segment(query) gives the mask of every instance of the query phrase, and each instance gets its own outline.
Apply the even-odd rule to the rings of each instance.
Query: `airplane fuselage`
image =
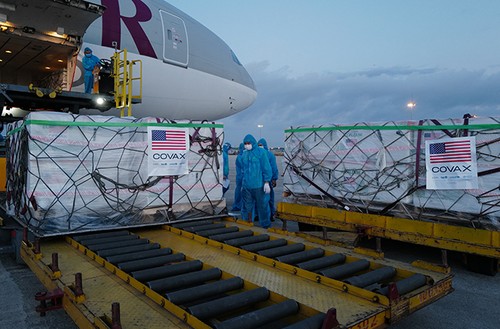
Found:
[[[101,4],[106,7],[103,16],[90,25],[84,36],[82,49],[88,46],[93,50],[94,55],[104,59],[110,58],[116,49],[127,49],[131,60],[141,59],[143,66],[143,88],[142,103],[134,106],[133,115],[137,117],[150,116],[163,117],[171,119],[216,120],[229,116],[247,108],[254,102],[257,94],[252,79],[227,44],[212,32],[195,20],[166,2],[159,0],[101,0]],[[83,91],[83,80],[80,65],[73,78],[72,91]],[[110,114],[118,114],[111,109]]]

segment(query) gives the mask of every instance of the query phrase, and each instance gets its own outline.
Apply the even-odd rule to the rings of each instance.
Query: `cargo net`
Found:
[[[500,230],[500,118],[471,118],[466,115],[464,119],[430,120],[377,123],[360,123],[350,126],[310,127],[298,127],[286,131],[284,177],[285,202],[350,210],[359,212],[393,216],[494,230]],[[476,142],[476,154],[479,189],[460,189],[432,190],[426,188],[426,168],[425,141],[474,135]],[[451,171],[458,170],[451,165]]]
[[[72,232],[93,231],[112,228],[145,226],[222,214],[225,209],[225,201],[222,196],[221,146],[223,141],[223,130],[221,124],[198,122],[175,122],[157,118],[134,119],[124,119],[112,117],[75,115],[62,113],[44,113],[34,112],[23,121],[10,125],[8,135],[7,174],[7,212],[39,236],[57,235]],[[189,174],[174,176],[149,176],[148,126],[189,128],[189,149],[184,157],[188,159]],[[169,155],[174,160],[183,156]]]

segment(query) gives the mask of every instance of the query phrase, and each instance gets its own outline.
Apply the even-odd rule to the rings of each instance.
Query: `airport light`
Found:
[[[257,126],[259,129],[259,140],[261,137],[261,131],[264,126],[262,125],[264,124],[258,124]]]
[[[416,106],[416,102],[412,101],[409,101],[406,105],[410,112],[410,118],[412,121],[412,117],[413,111]]]

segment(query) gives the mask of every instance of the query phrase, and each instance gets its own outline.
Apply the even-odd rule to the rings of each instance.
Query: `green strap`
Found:
[[[339,131],[346,130],[417,130],[424,130],[431,131],[447,129],[451,130],[456,129],[476,130],[493,129],[500,129],[500,124],[473,124],[469,125],[443,125],[421,126],[414,125],[388,126],[339,126],[317,127],[310,127],[285,129],[285,133],[312,132],[326,131],[339,130]]]
[[[142,122],[86,122],[62,121],[37,120],[25,120],[21,126],[9,132],[8,135],[16,133],[26,126],[31,125],[58,126],[97,127],[165,127],[188,128],[224,128],[223,124],[195,123],[156,123],[152,122],[148,123]]]

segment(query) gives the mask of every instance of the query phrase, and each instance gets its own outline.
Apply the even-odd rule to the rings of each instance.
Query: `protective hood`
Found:
[[[243,142],[246,143],[250,142],[252,145],[253,149],[254,149],[258,147],[256,139],[250,134],[249,134],[245,136]]]
[[[262,144],[263,145],[264,149],[268,150],[268,146],[267,141],[263,138],[261,138],[258,142],[258,144]]]

